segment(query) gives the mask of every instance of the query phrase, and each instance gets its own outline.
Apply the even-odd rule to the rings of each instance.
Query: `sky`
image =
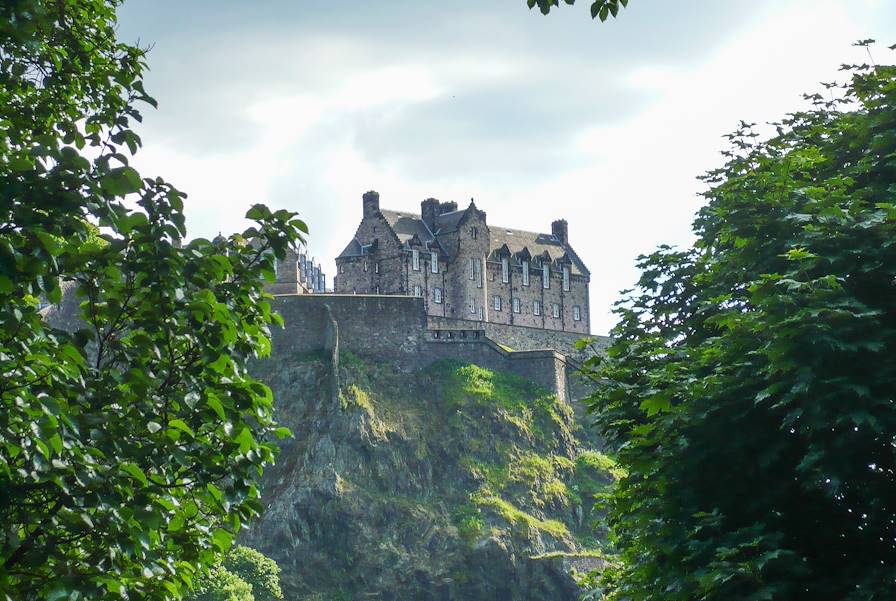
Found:
[[[636,257],[661,245],[686,246],[692,241],[691,224],[705,187],[696,177],[722,164],[723,137],[741,121],[768,123],[806,106],[801,94],[819,90],[820,82],[840,80],[839,64],[869,59],[853,42],[870,37],[879,40],[871,55],[879,62],[894,61],[888,46],[896,42],[896,3],[889,0],[632,0],[617,20],[591,21],[586,0],[543,16],[520,0],[443,1],[399,0],[312,2],[308,0],[128,0],[120,11],[119,39],[149,47],[146,88],[159,104],[158,111],[146,106],[139,131],[144,146],[132,162],[144,176],[161,176],[189,195],[185,208],[189,235],[206,237],[245,229],[244,213],[255,203],[297,211],[310,227],[309,250],[324,267],[331,287],[336,255],[349,243],[361,218],[361,194],[378,190],[383,208],[419,212],[421,200],[432,197],[466,206],[472,197],[492,225],[550,233],[551,220],[568,219],[571,244],[591,270],[591,331],[604,335],[615,322],[611,305],[637,280]]]

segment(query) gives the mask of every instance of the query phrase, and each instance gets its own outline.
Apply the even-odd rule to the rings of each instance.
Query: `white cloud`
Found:
[[[189,193],[188,226],[196,236],[241,228],[240,217],[254,201],[298,210],[313,228],[313,250],[333,275],[332,259],[351,238],[360,216],[360,196],[367,188],[380,190],[384,205],[413,210],[428,195],[465,202],[473,195],[494,224],[546,231],[557,216],[569,218],[572,241],[592,270],[592,320],[594,332],[606,332],[614,321],[608,311],[619,290],[635,282],[634,257],[662,243],[687,244],[701,186],[696,176],[719,164],[723,138],[742,119],[760,122],[777,119],[800,106],[800,93],[817,89],[817,81],[835,79],[840,62],[864,58],[849,45],[857,38],[894,36],[896,25],[880,16],[890,8],[879,0],[770,2],[743,22],[727,24],[724,33],[694,46],[686,57],[641,49],[630,57],[598,36],[624,22],[592,25],[593,39],[570,36],[569,44],[552,39],[549,50],[535,36],[541,27],[557,29],[556,21],[534,19],[525,31],[516,25],[493,39],[458,30],[456,44],[433,43],[403,50],[398,41],[322,33],[297,39],[262,31],[199,44],[192,62],[212,89],[207,94],[215,118],[202,120],[203,89],[166,88],[161,107],[176,119],[150,121],[137,165],[147,174],[159,173]],[[157,84],[169,77],[189,80],[165,54],[153,76]],[[631,21],[649,18],[650,5],[622,16],[632,28],[657,25]],[[690,23],[685,19],[672,32],[688,37]]]

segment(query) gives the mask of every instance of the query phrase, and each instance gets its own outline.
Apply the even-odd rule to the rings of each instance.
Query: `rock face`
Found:
[[[241,541],[275,559],[281,567],[285,597],[290,600],[397,599],[412,601],[577,600],[581,592],[575,576],[600,565],[601,517],[591,511],[593,496],[613,483],[616,470],[610,459],[586,447],[570,407],[521,378],[457,362],[444,361],[412,373],[398,373],[390,367],[345,352],[339,357],[337,381],[332,358],[321,354],[277,358],[258,365],[255,373],[272,387],[280,421],[292,429],[296,438],[285,442],[276,466],[267,472],[262,492],[267,512],[244,533]],[[332,394],[333,383],[338,381],[338,394]]]

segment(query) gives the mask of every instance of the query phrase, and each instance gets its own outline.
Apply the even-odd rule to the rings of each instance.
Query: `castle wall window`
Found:
[[[339,272],[340,274],[344,274],[345,272],[345,268],[344,264],[341,264],[339,267]]]
[[[502,309],[502,300],[500,296],[494,294],[493,299],[493,307],[495,311],[501,311]]]
[[[581,320],[581,311],[579,306],[577,305],[576,304],[573,308],[573,318],[576,322]]]
[[[469,260],[469,264],[470,268],[469,279],[474,281],[475,277],[475,262],[474,258],[471,257]]]
[[[541,305],[540,301],[536,300],[534,301],[533,302],[533,314],[537,316],[541,316]]]
[[[377,285],[375,288],[375,294],[379,295],[380,293],[380,286]]]
[[[520,300],[517,296],[512,299],[512,309],[514,313],[520,313],[521,311],[521,305]]]
[[[420,263],[419,250],[413,248],[412,253],[412,267],[414,271],[420,271]]]
[[[366,272],[368,271],[368,262],[366,261],[364,261],[363,266],[363,271]]]
[[[480,321],[483,321],[484,319],[484,311],[482,307],[480,307],[478,313],[478,317]]]
[[[438,273],[439,271],[438,259],[438,255],[435,251],[430,253],[431,267],[431,273]]]
[[[374,271],[378,274],[380,273],[380,266],[379,262],[375,262],[374,267],[375,267]]]
[[[559,304],[555,303],[553,303],[552,310],[552,315],[555,319],[560,317],[560,308]]]
[[[475,301],[474,299],[470,299],[469,304],[469,310],[471,314],[475,314],[476,312]]]
[[[568,266],[564,266],[562,274],[563,274],[563,291],[570,291],[570,270]]]
[[[501,271],[502,283],[509,283],[509,259],[505,257],[501,259]]]
[[[542,268],[542,281],[544,289],[550,289],[550,267],[547,263],[543,263]]]
[[[482,288],[483,284],[482,263],[481,259],[477,258],[474,261],[474,267],[476,283],[478,288]]]
[[[471,236],[473,240],[476,240],[478,237],[478,231],[476,227],[472,227],[471,230]]]
[[[434,287],[434,301],[437,305],[442,303],[442,288],[438,287]]]
[[[530,286],[529,275],[529,261],[522,261],[522,280],[523,286]]]
[[[420,285],[414,285],[413,290],[413,294],[416,298],[421,296],[421,289]]]

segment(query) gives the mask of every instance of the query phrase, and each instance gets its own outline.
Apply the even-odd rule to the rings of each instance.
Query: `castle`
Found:
[[[577,340],[587,336],[597,349],[607,346],[607,337],[590,336],[589,271],[569,243],[567,221],[553,221],[550,235],[488,225],[485,214],[471,201],[466,210],[431,198],[422,201],[420,215],[379,208],[379,193],[370,190],[362,198],[362,219],[352,240],[336,260],[337,270],[332,291],[326,289],[324,272],[301,247],[276,264],[277,281],[267,286],[276,297],[274,308],[284,316],[287,330],[274,333],[274,351],[285,353],[325,352],[331,355],[336,375],[340,348],[388,362],[401,371],[416,369],[442,359],[462,360],[523,376],[566,399],[581,398],[587,388],[578,375],[578,363],[588,353],[577,348]]]
[[[567,221],[553,221],[550,235],[488,225],[485,212],[478,209],[472,200],[467,208],[458,210],[457,204],[430,198],[422,201],[420,215],[379,208],[379,193],[370,190],[362,198],[363,216],[354,237],[336,260],[338,273],[335,278],[334,292],[344,294],[408,295],[422,298],[428,316],[540,328],[585,334],[590,333],[589,288],[590,273],[569,243]]]

